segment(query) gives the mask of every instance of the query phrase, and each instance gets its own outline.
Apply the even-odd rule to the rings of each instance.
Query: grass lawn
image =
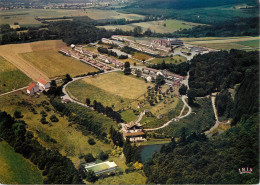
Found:
[[[142,80],[136,78],[132,76],[127,76],[120,72],[114,72],[112,73],[104,74],[93,77],[89,77],[72,83],[67,86],[68,90],[71,94],[73,96],[84,103],[86,98],[90,98],[91,102],[95,100],[101,103],[106,106],[110,106],[114,105],[115,109],[120,109],[128,105],[133,101],[140,98],[146,92],[147,88],[150,84]]]
[[[149,62],[153,64],[161,64],[163,61],[164,59],[165,63],[170,64],[168,63],[178,64],[182,62],[184,62],[188,60],[184,57],[179,55],[174,55],[173,57],[157,58],[154,59],[150,61]]]
[[[125,173],[121,175],[109,177],[103,179],[99,179],[95,184],[145,184],[146,178],[142,173],[141,171],[137,171],[139,172],[134,172],[126,174]]]
[[[143,53],[135,52],[133,56],[135,58],[139,60],[144,60],[142,59],[147,60],[151,58],[152,58],[152,57],[148,55]]]
[[[239,44],[251,47],[252,48],[259,50],[259,40],[253,40],[249,41],[242,41],[237,43]]]
[[[0,94],[16,89],[29,85],[29,84],[32,80],[28,77],[22,72],[17,68],[2,57],[0,57]]]
[[[40,170],[28,160],[24,158],[21,154],[16,153],[13,148],[4,141],[1,141],[0,144],[0,174],[0,183],[7,184],[42,184],[43,182],[43,178]]]
[[[139,115],[135,115],[135,114],[131,109],[127,109],[129,110],[124,111],[121,113],[122,119],[126,121],[127,123],[133,121],[137,120],[137,119]]]
[[[97,71],[98,70],[94,68],[89,65],[83,63],[71,57],[68,57],[61,54],[56,51],[52,50],[46,50],[42,51],[34,51],[34,52],[19,54],[27,61],[28,61],[32,64],[37,68],[44,72],[49,78],[54,78],[54,77],[66,75],[67,73],[71,75],[71,76],[75,76],[81,74],[86,74],[89,72]]]

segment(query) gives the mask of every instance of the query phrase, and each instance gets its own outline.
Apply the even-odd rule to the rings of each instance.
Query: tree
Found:
[[[191,105],[193,104],[196,96],[197,95],[194,89],[190,89],[190,91],[189,89],[187,93],[188,99],[188,104]]]
[[[86,104],[89,106],[91,102],[92,101],[88,98],[86,98]]]
[[[85,162],[87,163],[94,162],[96,160],[91,153],[89,153],[85,155],[84,158]]]
[[[14,113],[14,117],[20,119],[18,118],[23,118],[23,114],[22,116],[21,111],[17,111],[17,109]]]
[[[94,172],[95,171],[89,170],[86,172],[86,180],[89,182],[95,182],[97,179],[97,177]]]
[[[130,63],[127,61],[124,65],[124,74],[126,75],[130,75],[131,73]]]
[[[51,121],[54,122],[58,122],[60,120],[55,116],[57,115],[52,115],[50,118]]]
[[[160,75],[157,75],[155,83],[159,86],[163,85],[165,82],[164,77],[163,76],[159,74]]]
[[[108,154],[104,153],[106,152],[101,151],[98,156],[99,159],[103,161],[107,160],[108,158]]]
[[[89,144],[91,145],[95,145],[96,143],[93,138],[89,138],[88,141]]]
[[[141,35],[142,31],[142,28],[139,26],[138,26],[134,28],[134,33],[133,34],[134,36],[138,36]]]
[[[187,91],[187,86],[183,85],[179,88],[179,91],[180,95],[185,95]]]

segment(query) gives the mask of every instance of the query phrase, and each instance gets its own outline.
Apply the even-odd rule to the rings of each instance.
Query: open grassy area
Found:
[[[135,52],[133,56],[135,58],[139,60],[144,60],[142,59],[147,60],[151,58],[152,58],[152,57],[146,54],[138,52]]]
[[[258,40],[253,40],[249,41],[242,41],[237,43],[239,44],[251,47],[252,48],[259,50],[259,43],[260,41]]]
[[[134,23],[126,25],[114,25],[100,26],[106,29],[113,30],[114,30],[117,28],[121,29],[125,31],[133,30],[135,26],[136,27],[138,26],[142,27],[143,31],[147,30],[149,28],[153,31],[154,31],[158,33],[171,33],[180,29],[188,29],[193,27],[199,25],[199,24],[189,22],[178,20],[172,19],[167,20],[151,21],[148,22]]]
[[[124,111],[121,113],[122,119],[126,121],[127,123],[133,121],[137,120],[137,119],[139,115],[140,114],[136,115],[133,111],[134,110],[129,109],[125,111]]]
[[[43,178],[40,170],[28,160],[24,158],[21,154],[16,153],[13,148],[4,141],[0,141],[0,183],[3,184],[42,184],[43,182]]]
[[[175,55],[172,57],[158,58],[152,59],[154,60],[149,61],[149,63],[156,64],[160,64],[164,61],[166,62],[164,63],[170,64],[168,63],[178,64],[184,62],[188,61],[186,60],[188,59],[184,57],[179,55]]]
[[[146,91],[149,84],[144,82],[144,81],[131,76],[127,76],[120,72],[113,72],[115,73],[104,74],[93,77],[89,77],[72,83],[67,86],[68,90],[71,94],[73,96],[79,100],[85,103],[85,99],[89,97],[92,102],[95,100],[101,103],[106,106],[115,107],[115,109],[120,109],[127,106],[133,101],[140,98]]]
[[[16,110],[20,111],[24,117],[22,119],[26,122],[28,126],[28,130],[31,130],[38,139],[39,142],[45,147],[49,149],[57,150],[63,155],[68,156],[72,160],[76,167],[79,164],[80,160],[78,157],[83,154],[86,154],[91,152],[94,156],[100,152],[109,150],[111,146],[100,141],[96,139],[94,135],[89,135],[85,136],[77,127],[77,125],[70,125],[67,116],[61,116],[55,111],[51,104],[45,106],[45,107],[41,106],[43,101],[49,101],[47,97],[41,94],[39,98],[34,97],[25,95],[20,92],[16,92],[11,94],[0,97],[0,109],[12,115]],[[102,122],[102,127],[106,132],[113,125],[117,124],[111,120],[103,115],[89,109],[83,108],[84,113],[85,113],[89,120],[95,122]],[[43,124],[40,122],[41,116],[40,111],[45,111],[47,114],[46,120],[51,124]],[[31,103],[33,108],[36,110],[37,114],[33,114],[29,109],[29,106],[24,105],[22,102],[23,100],[28,103]],[[82,109],[81,105],[76,105],[72,104],[68,104],[69,108],[77,112],[80,107]],[[59,122],[54,123],[50,121],[50,116],[55,114],[59,121]],[[88,141],[89,137],[94,138],[96,143],[95,145],[89,145]],[[57,142],[53,142],[49,140],[45,140],[47,136],[55,140]],[[46,111],[46,107],[50,108],[50,112]]]
[[[22,72],[17,68],[2,57],[0,55],[0,94],[16,89],[29,85],[29,84],[31,81],[32,80],[28,77]]]
[[[145,184],[146,178],[142,173],[141,171],[139,172],[133,172],[126,174],[125,173],[121,175],[110,177],[108,177],[104,179],[100,179],[95,183],[98,184]]]

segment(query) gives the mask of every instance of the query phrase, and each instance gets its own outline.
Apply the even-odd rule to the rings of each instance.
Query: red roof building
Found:
[[[32,83],[28,86],[27,90],[27,94],[33,94],[39,91],[39,86],[37,84],[33,83]]]

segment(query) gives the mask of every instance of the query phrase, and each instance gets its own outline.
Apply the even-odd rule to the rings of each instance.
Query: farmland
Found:
[[[22,155],[15,152],[13,148],[4,141],[0,141],[0,159],[1,163],[0,168],[0,183],[7,184],[42,184],[43,182],[43,178],[40,171],[38,170],[36,166],[32,164],[29,160],[25,159]]]
[[[224,37],[218,38],[212,37],[206,38],[208,37],[204,38],[192,38],[184,39],[185,43],[193,45],[196,45],[210,48],[214,49],[223,50],[237,49],[246,50],[259,50],[259,37]]]
[[[0,46],[0,55],[19,69],[23,72],[34,81],[37,81],[40,77],[47,80],[51,78],[63,75],[69,73],[73,76],[74,75],[85,74],[91,71],[96,71],[96,69],[88,65],[84,64],[77,60],[69,57],[64,56],[58,52],[59,48],[66,47],[66,44],[61,41],[57,40],[52,40],[50,41],[43,41],[30,43],[18,44],[13,44]]]
[[[31,82],[31,79],[13,65],[4,59],[5,58],[0,57],[0,80],[1,78],[0,85],[0,94],[16,89],[26,86]]]
[[[135,20],[144,18],[144,16],[135,14],[131,14],[119,13],[114,10],[107,10],[89,9],[85,11],[83,9],[81,10],[74,10],[54,9],[15,9],[11,10],[2,10],[0,13],[0,20],[1,24],[7,24],[14,25],[14,22],[18,22],[20,26],[38,26],[42,24],[40,21],[35,20],[35,18],[61,18],[65,16],[68,17],[75,17],[88,16],[92,19],[115,19],[124,18],[128,20]],[[106,15],[105,17],[103,16]]]
[[[135,23],[124,25],[114,25],[102,26],[103,28],[108,29],[114,30],[117,28],[121,29],[125,31],[133,30],[134,27],[140,26],[143,30],[144,31],[150,28],[152,32],[154,31],[158,33],[171,33],[178,30],[183,29],[188,29],[193,27],[199,25],[199,24],[183,21],[172,19],[170,19],[168,20],[151,21],[147,22]]]
[[[92,77],[83,79],[84,80],[77,81],[68,85],[68,91],[75,97],[84,103],[86,98],[90,98],[92,102],[95,100],[100,102],[106,106],[113,106],[117,109],[123,108],[131,102],[141,97],[145,93],[147,88],[150,85],[141,80],[130,76],[126,76],[121,73],[108,73],[110,74],[100,75],[96,77]]]

